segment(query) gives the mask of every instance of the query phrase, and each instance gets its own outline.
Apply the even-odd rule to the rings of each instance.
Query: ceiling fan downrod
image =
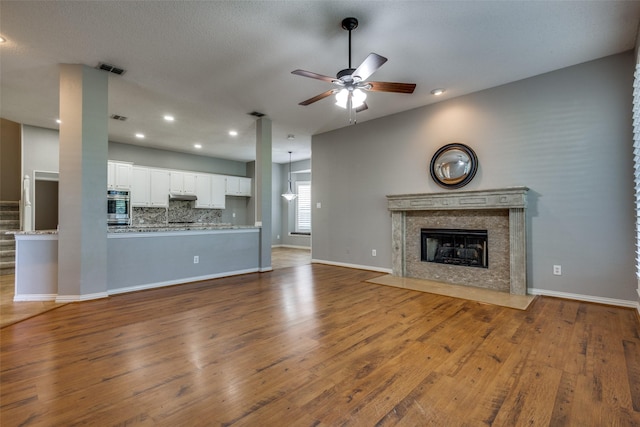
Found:
[[[351,31],[358,27],[358,20],[353,17],[349,17],[342,20],[342,28],[349,32],[348,41],[348,69],[352,69],[352,65],[351,59],[352,55],[351,44]]]

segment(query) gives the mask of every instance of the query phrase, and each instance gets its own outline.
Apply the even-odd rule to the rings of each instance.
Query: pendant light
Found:
[[[291,172],[291,158],[292,152],[290,151],[288,152],[290,157],[289,164],[288,185],[288,189],[286,193],[282,194],[282,198],[283,196],[289,202],[295,199],[298,196],[292,191]]]

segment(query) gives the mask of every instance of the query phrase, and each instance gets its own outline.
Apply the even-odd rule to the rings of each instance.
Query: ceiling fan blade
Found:
[[[338,90],[336,89],[332,89],[327,91],[299,103],[299,105],[301,105],[305,106],[313,103],[323,99],[333,94]]]
[[[381,82],[365,82],[371,87],[367,90],[374,91],[386,92],[403,93],[410,94],[414,92],[416,84],[410,83]]]
[[[365,80],[370,76],[388,60],[386,58],[374,53],[370,53],[364,61],[358,67],[351,75],[360,77],[361,81]]]
[[[332,77],[331,77],[304,70],[298,69],[295,70],[291,72],[293,74],[316,79],[332,83],[337,79]]]
[[[356,113],[358,113],[364,111],[368,109],[368,107],[366,103],[363,103],[363,104],[355,109]]]

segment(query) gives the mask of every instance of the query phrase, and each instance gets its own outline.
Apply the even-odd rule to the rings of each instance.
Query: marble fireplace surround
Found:
[[[454,191],[438,193],[391,195],[387,196],[389,209],[392,216],[392,272],[394,276],[407,277],[407,247],[412,245],[413,240],[408,240],[407,231],[408,217],[421,217],[428,218],[430,214],[444,216],[446,211],[451,211],[452,216],[456,212],[461,212],[473,219],[475,211],[480,221],[491,209],[508,216],[508,267],[505,255],[505,273],[508,289],[497,289],[517,295],[526,295],[527,290],[526,275],[526,225],[527,187],[511,187],[502,189],[470,191]],[[473,267],[446,266],[453,275],[456,268],[473,269]],[[418,277],[424,279],[443,281],[441,277]],[[492,261],[490,244],[489,249],[490,270]],[[505,254],[507,236],[503,236],[505,243]],[[480,284],[476,286],[493,288]],[[449,228],[460,228],[455,225]],[[408,239],[416,239],[415,236]]]

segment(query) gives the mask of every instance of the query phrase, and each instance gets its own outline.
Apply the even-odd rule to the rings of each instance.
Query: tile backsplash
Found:
[[[197,209],[193,208],[193,202],[189,201],[182,201],[170,200],[168,208],[133,207],[132,212],[132,225],[151,224],[163,224],[181,222],[208,223],[209,224],[222,223],[222,210],[218,209]]]

